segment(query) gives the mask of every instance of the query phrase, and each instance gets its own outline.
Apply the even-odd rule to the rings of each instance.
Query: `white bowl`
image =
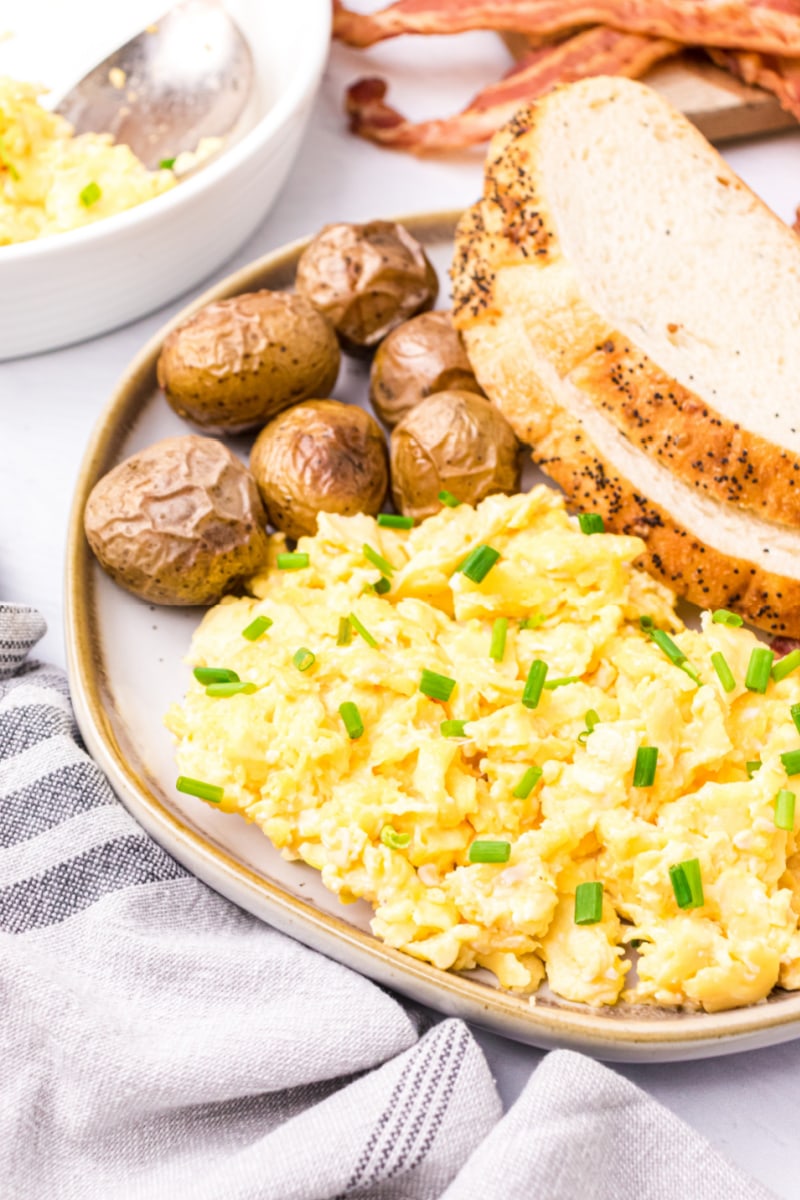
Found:
[[[193,286],[231,256],[265,216],[285,180],[299,146],[324,69],[330,37],[331,0],[290,0],[289,4],[256,0],[225,0],[252,48],[257,82],[251,129],[213,162],[175,188],[139,206],[80,229],[24,243],[0,247],[0,360],[43,351],[102,333],[146,314]],[[128,0],[120,6],[104,4],[95,10],[105,29],[103,39],[93,41],[95,58],[86,60],[87,41],[76,28],[72,43],[79,43],[81,61],[72,74],[73,80],[168,6],[166,0]],[[27,29],[1,47],[0,72],[46,82],[58,92],[59,84],[45,69],[35,70],[30,21]],[[39,22],[47,15],[57,22],[67,8],[60,0],[30,0]],[[111,38],[105,13],[115,10],[126,18]],[[65,45],[49,25],[48,47]]]

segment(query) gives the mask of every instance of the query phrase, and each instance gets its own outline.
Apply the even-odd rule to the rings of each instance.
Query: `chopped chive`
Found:
[[[696,858],[669,867],[669,873],[676,901],[679,907],[686,910],[700,907],[705,904],[699,862]]]
[[[735,680],[729,665],[722,652],[714,652],[711,656],[711,662],[722,686],[726,693],[729,693],[735,689]]]
[[[781,754],[781,761],[788,776],[792,776],[800,773],[800,750],[794,750]]]
[[[445,702],[449,701],[457,682],[451,678],[424,668],[420,680],[419,689],[423,694],[434,700]]]
[[[346,701],[339,706],[339,712],[346,729],[348,735],[351,740],[356,740],[362,736],[364,732],[364,725],[358,707],[354,702]]]
[[[534,614],[536,615],[522,619],[519,624],[520,630],[533,630],[537,629],[543,624],[546,619],[545,614]]]
[[[473,582],[477,584],[481,583],[500,557],[500,553],[490,546],[482,544],[474,548],[457,569]]]
[[[640,628],[645,631],[650,630],[654,628],[654,621],[652,617],[645,615],[640,615],[639,620]]]
[[[584,746],[597,723],[598,724],[600,720],[599,715],[595,710],[591,709],[586,712],[584,720],[587,728],[578,735],[578,741]]]
[[[553,690],[557,688],[577,682],[581,681],[581,676],[569,676],[547,680],[543,685],[546,690]]]
[[[539,702],[544,685],[548,669],[547,663],[539,659],[535,659],[531,664],[522,695],[522,704],[529,709],[535,709]]]
[[[776,827],[790,832],[794,829],[796,794],[788,789],[780,789],[777,794],[775,800],[775,814],[774,821]]]
[[[365,558],[386,576],[391,576],[395,569],[391,563],[370,545],[365,543],[362,548],[363,553]]]
[[[310,557],[308,553],[302,552],[286,552],[277,554],[277,567],[281,570],[295,570],[308,567],[310,562]]]
[[[589,925],[599,923],[602,918],[603,896],[603,886],[601,882],[595,881],[588,881],[578,884],[575,892],[574,921],[575,925]]]
[[[450,738],[461,738],[466,737],[465,728],[466,721],[462,720],[444,720],[440,726],[440,731],[442,736]]]
[[[249,624],[242,630],[242,636],[248,640],[253,641],[257,640],[272,626],[273,622],[269,617],[263,615],[259,615]]]
[[[741,627],[744,623],[742,617],[725,609],[717,609],[712,614],[712,622],[731,627]]]
[[[233,669],[209,667],[195,667],[193,671],[193,675],[198,682],[205,685],[224,682],[239,682],[239,675]]]
[[[407,833],[399,833],[390,825],[385,825],[382,829],[380,835],[381,842],[390,849],[402,849],[408,846],[411,841],[411,834]]]
[[[504,617],[497,617],[493,623],[490,650],[490,657],[495,661],[500,662],[504,659],[508,626],[508,619]]]
[[[8,157],[8,153],[4,143],[4,139],[0,136],[0,167],[4,167],[8,172],[11,178],[17,182],[20,178],[19,173]]]
[[[542,775],[542,768],[537,766],[530,766],[524,773],[512,792],[513,797],[521,799],[527,799]]]
[[[219,804],[224,796],[224,789],[220,786],[214,785],[189,777],[179,776],[175,786],[178,791],[204,800],[210,803]]]
[[[458,507],[462,502],[449,491],[443,488],[438,494],[438,498],[443,505],[452,508]]]
[[[372,647],[377,647],[377,641],[366,628],[354,613],[349,613],[349,620],[353,628],[361,636],[365,642]]]
[[[377,523],[380,527],[403,529],[410,529],[414,527],[415,523],[415,519],[411,516],[407,516],[398,514],[380,513],[377,518]]]
[[[80,202],[84,207],[88,208],[95,204],[101,198],[102,192],[100,187],[96,182],[92,181],[83,188],[79,195]]]
[[[640,618],[640,627],[671,661],[682,670],[699,685],[701,681],[697,673],[689,663],[686,656],[680,648],[666,632],[655,627],[652,618],[644,616]]]
[[[771,673],[774,681],[779,682],[800,666],[800,648],[796,648],[779,660],[773,665]]]
[[[790,710],[790,714],[795,725],[800,733],[800,703],[791,705]]]
[[[640,788],[652,786],[654,782],[658,756],[658,747],[646,746],[640,746],[637,750],[633,778],[633,787]]]
[[[175,157],[171,157],[160,160],[159,167],[161,169],[171,170],[174,167],[176,159]]]
[[[256,685],[251,682],[232,681],[209,684],[206,688],[206,694],[211,697],[227,697],[238,694],[252,694],[257,690]]]
[[[306,671],[316,662],[316,656],[307,647],[301,647],[295,653],[292,660],[297,669],[302,672]]]
[[[745,763],[746,771],[749,779],[752,779],[755,774],[760,770],[763,764],[760,760],[750,760]]]
[[[755,647],[751,654],[745,679],[745,687],[750,690],[761,694],[765,693],[771,676],[771,669],[774,658],[774,652],[764,647]]]
[[[352,633],[353,627],[351,623],[350,618],[345,616],[340,618],[338,627],[337,640],[337,645],[350,645],[352,638]]]
[[[509,841],[497,840],[475,840],[469,848],[469,863],[504,863],[509,860],[511,847]]]
[[[372,586],[372,590],[379,595],[383,595],[389,592],[391,588],[391,584],[388,578],[381,576]]]
[[[605,533],[605,527],[603,518],[600,514],[594,513],[579,513],[578,518],[581,531],[585,534]]]

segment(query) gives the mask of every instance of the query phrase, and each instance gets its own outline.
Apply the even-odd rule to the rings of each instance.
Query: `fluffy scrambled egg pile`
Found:
[[[362,896],[374,906],[373,932],[390,945],[445,969],[489,968],[504,987],[532,993],[546,976],[553,993],[572,1001],[612,1006],[617,1000],[720,1009],[759,1001],[776,985],[800,989],[800,866],[795,833],[776,827],[776,793],[791,789],[791,754],[800,744],[790,707],[800,700],[800,670],[768,685],[764,694],[744,687],[752,652],[760,643],[749,631],[702,617],[702,633],[686,629],[675,615],[673,594],[633,566],[644,545],[635,537],[583,532],[556,492],[541,486],[528,493],[445,510],[409,531],[380,527],[372,517],[320,516],[318,534],[298,544],[309,565],[278,570],[283,538],[274,537],[269,568],[251,583],[252,598],[227,598],[207,614],[193,639],[192,664],[229,668],[254,688],[215,698],[198,681],[168,716],[182,773],[217,786],[222,808],[256,822],[287,858],[304,860],[345,902]],[[703,899],[681,908],[669,867],[698,862]],[[575,889],[588,881],[602,884],[602,902],[591,924],[576,924]],[[481,544],[500,554],[480,583],[457,568]],[[456,681],[448,701],[432,699],[420,689],[423,669]],[[637,750],[658,748],[653,783],[633,786]],[[470,861],[474,842],[507,842],[505,862]],[[548,666],[545,684],[533,706],[524,684],[536,659]],[[390,590],[374,592],[379,573],[364,552],[365,544],[391,564]],[[354,703],[364,731],[351,738],[339,710]],[[498,617],[508,619],[501,659],[490,657]],[[273,624],[253,642],[241,633],[260,614]],[[722,653],[734,682],[727,692],[710,660]],[[628,979],[631,942],[639,949],[635,983]],[[651,630],[671,631],[672,659]],[[444,721],[464,721],[454,737],[443,732]]]
[[[127,146],[113,143],[110,135],[89,133],[74,137],[68,121],[44,109],[37,101],[42,88],[0,76],[0,246],[74,229],[134,206],[174,186],[176,181],[172,170],[148,171]]]

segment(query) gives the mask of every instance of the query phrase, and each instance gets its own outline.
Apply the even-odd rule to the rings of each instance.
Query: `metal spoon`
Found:
[[[126,143],[150,170],[183,151],[195,149],[203,136],[223,139],[232,133],[252,93],[254,64],[248,43],[219,0],[181,0],[159,19],[106,58],[65,95],[55,110],[71,123],[77,132],[109,132],[117,142]]]

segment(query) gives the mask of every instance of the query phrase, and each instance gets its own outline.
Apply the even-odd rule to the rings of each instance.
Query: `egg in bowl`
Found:
[[[775,985],[800,988],[799,897],[791,774],[800,770],[800,739],[791,708],[800,701],[800,677],[725,614],[704,614],[701,631],[688,630],[675,615],[673,594],[636,568],[640,539],[592,532],[593,523],[568,516],[560,496],[544,486],[525,495],[489,497],[477,507],[448,507],[412,529],[391,527],[370,517],[320,516],[318,531],[289,554],[280,535],[271,538],[270,563],[242,598],[227,598],[207,613],[194,638],[191,659],[197,673],[184,700],[167,714],[181,772],[208,800],[257,824],[287,858],[308,862],[343,901],[364,898],[374,907],[373,931],[388,944],[444,969],[488,968],[503,987],[533,994],[545,978],[556,995],[595,1006],[619,1001],[720,1009],[762,1000]],[[631,981],[631,943],[638,947],[636,979]]]

